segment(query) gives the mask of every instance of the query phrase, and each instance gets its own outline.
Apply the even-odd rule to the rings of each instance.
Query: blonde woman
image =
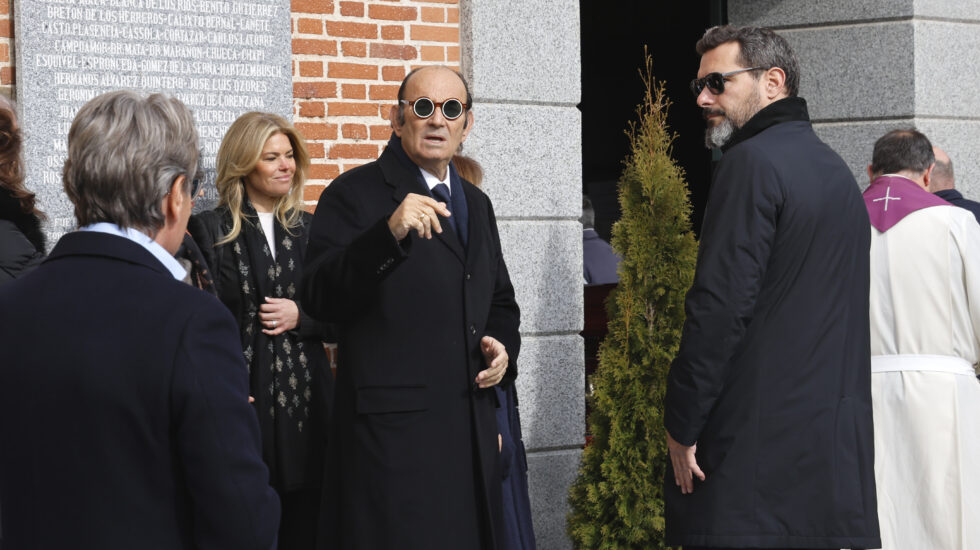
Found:
[[[302,209],[303,187],[310,161],[302,136],[284,119],[274,114],[251,112],[240,116],[229,128],[218,151],[216,186],[220,197],[217,209],[196,215],[188,227],[208,261],[219,299],[233,312],[241,329],[243,352],[250,371],[250,387],[258,415],[263,443],[263,456],[270,469],[271,481],[282,501],[282,521],[279,537],[279,549],[313,549],[319,503],[327,415],[333,382],[322,343],[327,334],[324,326],[305,315],[298,300],[310,215]]]

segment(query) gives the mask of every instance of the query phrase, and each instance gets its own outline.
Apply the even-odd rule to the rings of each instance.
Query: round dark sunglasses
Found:
[[[455,98],[448,99],[443,102],[436,102],[424,96],[413,101],[405,100],[400,100],[400,103],[406,104],[412,106],[414,114],[419,118],[424,119],[428,118],[434,114],[436,106],[440,108],[444,118],[448,120],[454,120],[461,116],[468,105]]]
[[[725,78],[744,72],[767,69],[764,67],[753,67],[751,68],[745,68],[725,73],[720,73],[716,72],[710,73],[701,78],[695,79],[690,82],[690,90],[697,98],[706,86],[714,95],[720,95],[724,92]]]

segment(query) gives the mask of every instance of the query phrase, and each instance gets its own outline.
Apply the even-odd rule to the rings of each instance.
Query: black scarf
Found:
[[[780,123],[794,121],[810,121],[806,101],[801,97],[788,97],[779,100],[765,107],[758,112],[738,130],[734,134],[726,144],[720,148],[723,152],[774,125]]]
[[[274,260],[256,211],[246,197],[242,209],[242,229],[235,241],[229,243],[238,271],[247,319],[242,320],[244,354],[249,368],[251,390],[255,399],[263,443],[263,456],[271,471],[273,487],[287,491],[308,485],[322,465],[310,463],[315,445],[311,414],[314,387],[310,361],[297,328],[275,336],[265,335],[259,316],[259,308],[265,297],[285,298],[297,301],[302,274],[304,228],[300,226],[287,232],[276,218],[274,222],[274,239],[276,255]]]

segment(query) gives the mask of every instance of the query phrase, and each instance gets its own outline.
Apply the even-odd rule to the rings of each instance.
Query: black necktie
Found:
[[[431,188],[431,192],[434,198],[438,201],[445,203],[448,209],[452,212],[452,205],[450,193],[448,186],[444,183],[440,183]],[[453,217],[451,215],[447,220],[449,224],[459,238],[459,233]],[[461,237],[459,242],[462,242]]]

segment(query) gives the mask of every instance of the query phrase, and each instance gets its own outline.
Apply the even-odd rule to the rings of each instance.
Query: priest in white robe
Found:
[[[876,482],[882,549],[980,549],[980,384],[974,374],[980,352],[980,227],[970,212],[953,206],[927,191],[935,161],[929,140],[916,130],[895,130],[878,139],[868,171],[872,184],[863,194],[872,225],[870,314]]]

